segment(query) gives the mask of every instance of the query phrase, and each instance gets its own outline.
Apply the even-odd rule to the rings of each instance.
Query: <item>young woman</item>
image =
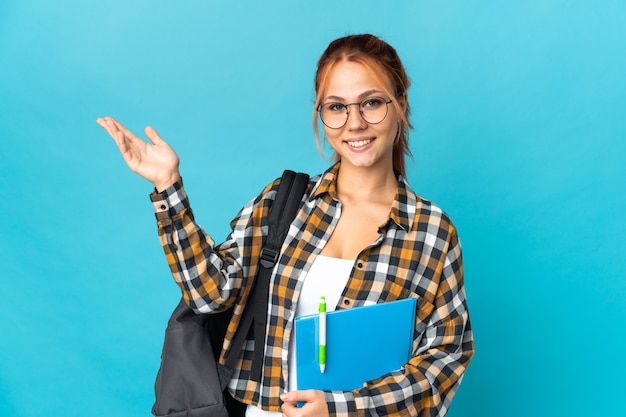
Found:
[[[233,397],[247,405],[246,416],[284,416],[373,415],[444,416],[474,352],[473,339],[465,296],[461,250],[457,233],[450,219],[436,205],[417,196],[406,183],[404,157],[408,154],[409,106],[407,95],[409,80],[394,48],[373,35],[354,35],[334,40],[319,59],[315,83],[314,129],[319,142],[318,119],[322,122],[324,135],[335,153],[335,163],[322,175],[312,178],[272,274],[265,354],[260,378],[252,377],[250,355],[254,350],[253,339],[249,340],[228,388]],[[216,312],[234,306],[234,313],[223,348],[227,352],[250,288],[248,279],[255,275],[259,262],[259,252],[267,224],[267,214],[280,180],[274,181],[242,209],[232,223],[232,234],[219,246],[196,223],[178,170],[179,160],[172,148],[149,126],[145,131],[151,143],[141,140],[115,120],[107,116],[97,121],[113,137],[130,169],[156,186],[151,198],[156,212],[159,236],[174,278],[190,306],[198,313]],[[296,390],[293,344],[295,317],[316,312],[320,291],[329,301],[329,310],[349,308],[411,297],[418,299],[412,357],[402,369],[384,374],[353,391]]]

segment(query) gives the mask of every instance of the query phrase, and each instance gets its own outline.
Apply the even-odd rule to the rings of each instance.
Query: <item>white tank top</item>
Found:
[[[296,308],[296,317],[318,313],[320,297],[325,296],[328,311],[334,311],[341,297],[349,278],[354,264],[354,260],[335,258],[317,255],[310,269],[305,277],[300,293]],[[296,381],[297,375],[295,341],[297,335],[294,328],[289,344],[288,361],[288,391],[293,391],[297,389]],[[246,417],[282,417],[282,412],[267,412],[255,406],[248,406],[246,410]]]

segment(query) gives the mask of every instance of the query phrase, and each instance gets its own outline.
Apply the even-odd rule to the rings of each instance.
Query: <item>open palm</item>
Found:
[[[145,127],[145,133],[150,142],[140,139],[116,120],[110,117],[97,118],[97,123],[106,130],[116,143],[124,160],[130,169],[153,184],[160,191],[177,181],[180,176],[179,171],[179,158],[175,152],[157,133],[152,127]]]

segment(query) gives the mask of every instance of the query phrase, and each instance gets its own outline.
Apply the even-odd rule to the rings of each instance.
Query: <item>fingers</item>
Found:
[[[96,120],[96,121],[100,126],[106,130],[107,130],[107,126],[106,122],[104,118],[98,117]]]
[[[118,121],[117,120],[110,117],[105,117],[105,120],[110,124],[108,125],[113,126],[118,129],[117,130],[122,132],[124,136],[130,139],[137,139],[137,138],[134,134]]]
[[[97,118],[96,122],[102,127],[115,139],[118,146],[121,145],[125,138],[127,138],[132,141],[141,140],[121,123],[112,117],[107,116],[103,118]],[[155,129],[148,125],[144,130],[146,135],[153,144],[167,144],[158,134]]]
[[[108,134],[112,137],[124,159],[131,169],[133,171],[133,164],[130,160],[137,159],[145,146],[145,142],[137,137],[116,120],[108,116],[101,118],[97,118],[96,122],[107,131]]]
[[[131,148],[144,149],[146,145],[146,142],[135,135],[121,123],[112,117],[107,116],[102,118],[97,118],[97,123],[106,130],[116,143],[122,154],[126,154]],[[150,135],[149,136],[152,143],[158,142],[165,143],[152,128],[149,128]],[[148,132],[148,128],[146,128],[146,132]]]
[[[144,130],[145,133],[149,140],[154,144],[159,144],[157,145],[165,144],[165,142],[158,134],[155,129],[150,126],[147,126]]]
[[[297,405],[297,403],[286,402],[285,401],[281,407],[281,410],[283,414],[283,417],[292,417],[296,415],[299,411]]]
[[[96,119],[96,122],[102,127],[110,133],[114,130],[118,130],[117,125],[115,119],[112,118],[108,116],[104,117],[100,117]]]
[[[300,391],[295,391],[284,393],[279,397],[285,402],[294,403],[311,401],[315,399],[315,390],[302,390]]]
[[[301,391],[294,391],[285,393],[280,396],[281,400],[284,402],[281,408],[284,415],[288,417],[304,417],[308,416],[323,417],[328,417],[329,415],[325,395],[323,391],[315,390],[303,390]],[[302,408],[298,408],[297,403],[303,403]]]
[[[105,129],[114,139],[118,140],[123,138],[127,138],[131,140],[137,140],[138,138],[129,130],[123,125],[112,117],[106,116],[106,117],[96,119],[97,123]]]
[[[116,142],[119,147],[123,142],[124,137],[124,133],[119,128],[120,124],[113,119],[109,117],[105,117],[103,118],[99,118],[96,120],[99,125],[104,128],[107,132]]]
[[[112,127],[115,125],[110,125],[106,118],[97,118],[96,121],[102,128],[106,130],[109,135],[113,137],[115,136],[113,132]]]

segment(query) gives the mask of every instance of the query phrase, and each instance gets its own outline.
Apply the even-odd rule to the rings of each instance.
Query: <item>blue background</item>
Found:
[[[330,40],[350,33],[373,32],[396,46],[414,82],[410,92],[414,127],[408,177],[415,191],[443,207],[456,222],[464,247],[467,290],[478,350],[451,409],[450,416],[622,416],[626,349],[625,219],[626,93],[626,3],[620,0],[438,1],[242,1],[232,2],[140,0],[86,1],[3,0],[0,4],[0,186],[2,202],[0,253],[0,416],[148,416],[165,323],[179,296],[161,252],[149,200],[150,185],[127,170],[112,140],[94,123],[97,116],[114,115],[138,133],[149,123],[180,153],[182,173],[199,221],[220,241],[227,233],[228,223],[241,206],[286,167],[318,174],[330,164],[316,153],[311,127],[314,66]]]

